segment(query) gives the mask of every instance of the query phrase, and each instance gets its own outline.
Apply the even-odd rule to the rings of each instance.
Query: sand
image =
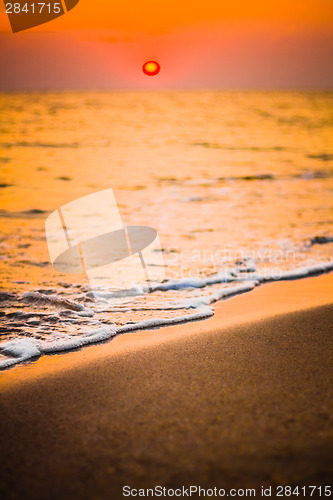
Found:
[[[0,486],[6,498],[60,499],[121,499],[124,484],[135,488],[161,486],[174,487],[193,484],[208,488],[256,488],[258,497],[262,485],[328,485],[332,476],[333,429],[332,424],[333,379],[332,374],[332,274],[304,280],[265,285],[250,293],[218,304],[215,317],[210,320],[161,330],[123,335],[111,342],[62,355],[44,357],[34,363],[4,372],[1,376],[1,453]]]

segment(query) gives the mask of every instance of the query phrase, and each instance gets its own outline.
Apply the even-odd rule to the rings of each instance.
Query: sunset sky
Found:
[[[259,0],[206,0],[202,2],[185,0],[130,0],[119,2],[108,0],[81,0],[77,6],[65,15],[46,24],[20,33],[12,33],[2,0],[0,0],[0,62],[1,68],[0,89],[50,89],[205,88],[239,89],[268,88],[333,88],[333,0],[281,0],[277,1]],[[147,77],[141,72],[142,63],[151,59],[159,61],[162,71],[155,77]]]

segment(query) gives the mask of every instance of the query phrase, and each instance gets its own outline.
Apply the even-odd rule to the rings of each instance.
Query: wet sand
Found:
[[[1,453],[0,486],[5,498],[62,499],[121,499],[124,484],[136,488],[160,485],[172,488],[192,484],[208,488],[257,488],[257,496],[262,485],[328,485],[332,476],[333,429],[332,422],[332,328],[333,318],[331,274],[310,279],[265,285],[248,294],[223,302],[216,307],[216,316],[210,320],[151,332],[141,332],[125,335],[105,344],[62,355],[45,357],[27,366],[18,367],[1,374]]]

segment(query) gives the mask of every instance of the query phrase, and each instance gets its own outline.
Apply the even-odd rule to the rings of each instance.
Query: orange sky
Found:
[[[0,16],[0,62],[2,70],[0,88],[147,88],[182,87],[261,88],[333,87],[333,0],[233,0],[206,0],[202,2],[185,0],[132,0],[117,2],[109,0],[80,0],[79,4],[67,14],[42,26],[12,35],[2,2]],[[142,63],[148,59],[158,59],[162,67],[161,74],[154,78],[145,77],[141,71]]]

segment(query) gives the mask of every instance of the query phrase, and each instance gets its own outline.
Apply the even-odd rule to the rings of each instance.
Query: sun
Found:
[[[159,73],[161,68],[159,63],[151,60],[152,61],[148,61],[143,64],[142,69],[145,75],[150,76],[155,76]]]

